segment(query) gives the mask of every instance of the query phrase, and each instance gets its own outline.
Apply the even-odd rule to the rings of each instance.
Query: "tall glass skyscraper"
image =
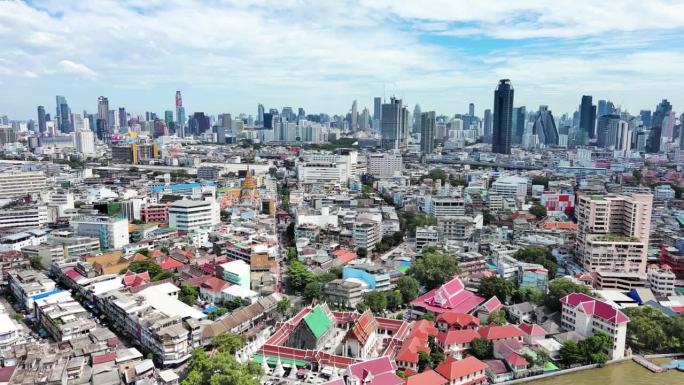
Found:
[[[421,138],[421,153],[425,154],[429,154],[433,152],[434,146],[435,135],[436,115],[434,111],[430,111],[421,114],[420,122]]]
[[[582,138],[581,144],[586,144],[586,138],[594,139],[596,137],[595,132],[596,109],[596,105],[592,105],[592,96],[588,95],[583,95],[581,100],[580,111],[580,126],[579,124],[581,138]]]
[[[46,115],[44,106],[38,106],[37,110],[38,120],[38,130],[41,134],[45,133],[47,129],[46,120]]]
[[[510,154],[511,150],[512,118],[513,109],[514,91],[511,83],[509,79],[503,79],[499,81],[494,94],[493,135],[492,146],[493,153]]]

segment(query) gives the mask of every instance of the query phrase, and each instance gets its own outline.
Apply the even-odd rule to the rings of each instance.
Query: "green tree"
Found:
[[[514,282],[508,279],[496,276],[484,278],[480,281],[480,283],[478,290],[479,295],[486,298],[490,298],[496,296],[500,301],[507,302],[510,297],[511,298],[516,290],[516,286]]]
[[[418,354],[419,357],[418,362],[418,372],[420,373],[428,369],[432,368],[433,364],[431,357],[429,354],[423,351],[419,351]]]
[[[455,276],[459,271],[458,265],[454,257],[441,253],[428,251],[424,251],[422,257],[417,260],[409,270],[409,275],[413,277],[428,290],[438,287]]]
[[[371,291],[365,295],[364,301],[369,307],[372,312],[378,313],[384,310],[388,307],[388,301],[386,296],[383,292],[375,291]]]
[[[190,306],[194,306],[199,295],[199,290],[197,287],[185,284],[181,284],[180,287],[181,291],[180,293],[179,300],[185,303]]]
[[[295,259],[290,262],[288,273],[289,281],[290,285],[293,289],[297,291],[302,291],[310,283],[317,281],[316,275],[312,272],[302,263]]]
[[[307,283],[303,291],[303,297],[309,300],[322,298],[321,297],[321,285],[322,284],[317,281],[314,281]]]
[[[228,309],[220,306],[215,309],[209,312],[207,315],[210,320],[215,320],[228,313]]]
[[[402,276],[397,282],[397,288],[401,293],[403,300],[407,303],[415,299],[419,294],[419,285],[418,281],[414,278],[410,276]]]
[[[359,247],[356,252],[357,256],[359,259],[363,259],[367,257],[367,251],[365,248]]]
[[[134,261],[129,264],[128,269],[136,273],[147,271],[150,276],[151,281],[155,282],[169,278],[173,278],[174,277],[173,273],[162,270],[159,265],[150,260],[143,261]],[[121,271],[125,272],[126,268]]]
[[[433,181],[438,179],[442,181],[442,182],[446,182],[448,178],[448,176],[446,172],[440,168],[433,168],[433,169],[429,171],[429,173],[421,178],[422,179],[429,178],[433,180]]]
[[[590,294],[590,290],[587,286],[573,282],[572,280],[565,278],[558,278],[560,279],[555,279],[549,282],[548,292],[545,299],[544,304],[553,310],[561,310],[561,306],[560,299],[571,293],[579,293]]]
[[[395,290],[388,292],[387,292],[386,296],[388,305],[387,305],[389,309],[395,310],[399,308],[404,304],[404,300],[400,290],[396,289]]]
[[[625,313],[631,319],[627,326],[627,335],[631,346],[641,351],[652,352],[669,352],[681,347],[684,335],[684,316],[668,317],[660,310],[650,306],[643,306],[639,307],[625,309]]]
[[[529,212],[533,215],[538,219],[541,219],[547,216],[547,208],[537,203],[535,203],[530,207]]]
[[[547,177],[543,176],[536,176],[532,178],[532,185],[542,185],[546,188],[548,188],[549,183],[549,179]]]
[[[242,337],[236,334],[227,332],[220,334],[214,338],[213,343],[220,352],[226,352],[230,354],[234,354],[244,346],[244,341]]]
[[[149,257],[149,249],[147,248],[143,248],[136,250],[136,253],[138,253],[146,257]]]
[[[263,374],[260,366],[253,363],[244,365],[237,362],[233,354],[225,351],[221,351],[210,357],[201,349],[196,349],[193,353],[188,369],[187,377],[180,384],[185,385],[258,385]]]
[[[286,314],[290,311],[291,305],[291,304],[290,300],[286,297],[285,297],[277,303],[277,309],[278,313],[285,315]]]
[[[552,254],[549,248],[537,246],[528,246],[517,251],[513,255],[514,258],[520,261],[525,262],[539,264],[548,270],[548,272],[550,279],[554,278],[557,275],[558,265],[556,258]]]
[[[484,338],[480,337],[475,339],[471,343],[471,348],[473,356],[479,359],[488,359],[492,358],[493,352],[493,347],[492,342]]]
[[[632,173],[632,174],[635,179],[637,183],[637,184],[641,184],[643,175],[642,176],[642,171],[639,169],[634,169]]]
[[[539,305],[543,304],[545,296],[543,292],[539,289],[535,287],[519,287],[513,292],[512,302],[514,303],[531,302],[535,304]]]
[[[489,324],[504,325],[508,323],[506,316],[506,313],[502,310],[496,310],[492,312],[491,312],[487,320],[487,324]]]
[[[338,274],[332,271],[328,272],[326,272],[319,275],[317,279],[321,284],[324,284],[334,280],[338,278]]]
[[[584,356],[580,350],[577,342],[573,340],[567,340],[562,343],[562,347],[559,351],[560,357],[560,361],[564,366],[569,366],[581,363],[584,361]]]
[[[298,255],[296,247],[292,246],[287,248],[287,256],[289,261],[291,261],[297,259]]]

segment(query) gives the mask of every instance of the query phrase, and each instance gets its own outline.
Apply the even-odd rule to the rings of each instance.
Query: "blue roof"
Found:
[[[64,291],[65,290],[57,289],[52,291],[38,294],[31,296],[31,299],[36,300],[48,297],[50,296]]]
[[[169,189],[173,191],[176,190],[181,190],[190,189],[202,186],[215,186],[217,183],[210,181],[202,181],[204,182],[187,183],[164,185],[151,186],[150,189],[151,191],[156,192],[165,191],[163,190]]]

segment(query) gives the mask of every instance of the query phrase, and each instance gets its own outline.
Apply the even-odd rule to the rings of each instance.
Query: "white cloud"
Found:
[[[96,73],[85,65],[80,63],[76,63],[72,61],[68,60],[62,60],[57,63],[57,73],[69,75],[75,75],[82,78],[89,79],[93,79],[97,77]]]

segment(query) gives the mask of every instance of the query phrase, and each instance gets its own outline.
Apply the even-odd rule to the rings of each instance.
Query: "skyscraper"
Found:
[[[525,133],[525,129],[527,121],[527,117],[526,106],[521,107],[513,108],[512,121],[511,125],[512,125],[511,143],[515,145],[520,145],[523,141],[523,137]]]
[[[262,104],[258,104],[257,121],[257,125],[264,127],[264,107]]]
[[[487,143],[491,144],[492,142],[492,127],[493,122],[492,113],[491,109],[485,109],[484,113],[483,122],[484,139],[485,143]]]
[[[373,120],[381,120],[382,100],[380,97],[376,97],[375,96],[374,101]]]
[[[110,142],[111,137],[109,129],[109,121],[108,123],[109,116],[108,99],[101,95],[98,99],[98,118],[96,124],[96,134],[99,140],[103,141],[106,143]]]
[[[357,102],[358,101],[354,100],[351,109],[351,115],[350,128],[351,132],[356,132],[358,128],[358,111]]]
[[[118,110],[119,127],[122,132],[123,132],[127,131],[128,127],[128,122],[127,115],[126,111],[124,107],[120,107]]]
[[[416,104],[414,108],[413,114],[412,131],[413,133],[417,133],[421,132],[421,124],[422,120],[421,109],[419,104]]]
[[[58,130],[62,132],[67,133],[72,131],[70,121],[70,116],[71,112],[65,97],[62,95],[56,95],[56,114],[55,118],[57,125]]]
[[[653,112],[651,124],[652,127],[662,127],[663,120],[668,113],[668,112],[672,111],[672,105],[667,99],[663,99],[656,107],[655,111]]]
[[[45,133],[47,129],[46,122],[46,115],[44,106],[38,106],[37,110],[38,118],[38,130],[41,134]]]
[[[499,81],[494,94],[493,135],[492,146],[493,153],[510,154],[511,146],[512,115],[513,109],[514,91],[511,83],[509,79],[503,79]]]
[[[220,114],[220,123],[217,127],[217,139],[218,143],[222,144],[226,143],[226,132],[232,132],[232,118],[231,114],[227,113]]]
[[[558,146],[559,142],[559,134],[553,117],[551,112],[548,108],[548,106],[542,105],[536,115],[533,127],[533,134],[537,135],[540,144],[542,144],[547,147]]]
[[[651,128],[652,122],[652,118],[651,111],[649,110],[641,110],[640,112],[640,116],[642,123],[645,128]]]
[[[469,103],[469,113],[468,111],[469,116],[475,116],[475,107],[474,103]]]
[[[581,144],[587,144],[586,138],[593,139],[596,137],[595,133],[596,106],[592,104],[592,96],[588,95],[583,95],[581,100],[580,111],[580,135],[582,139]]]
[[[407,145],[407,139],[408,109],[402,104],[402,100],[391,96],[390,103],[382,104],[381,117],[381,147],[384,149],[404,149]]]
[[[421,114],[421,121],[420,125],[421,133],[421,153],[425,154],[429,154],[433,152],[434,148],[435,133],[436,115],[434,111],[430,111]]]
[[[185,137],[185,111],[182,100],[181,91],[177,89],[175,96],[176,121],[176,135],[180,137]]]

